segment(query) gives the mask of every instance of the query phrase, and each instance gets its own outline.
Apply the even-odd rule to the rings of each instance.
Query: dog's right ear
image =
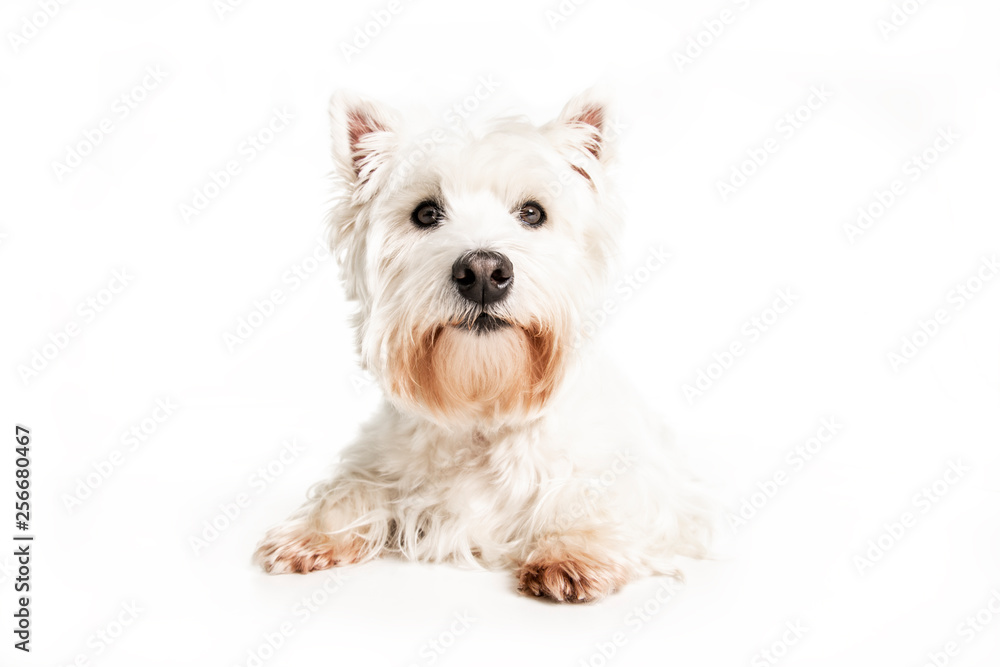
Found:
[[[360,97],[352,93],[341,91],[333,95],[330,104],[332,151],[338,173],[352,188],[355,201],[369,199],[377,189],[397,147],[397,120],[394,113],[383,105]]]

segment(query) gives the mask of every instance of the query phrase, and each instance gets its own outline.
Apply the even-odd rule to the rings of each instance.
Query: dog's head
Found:
[[[343,194],[330,215],[331,233],[349,298],[358,300],[357,339],[363,366],[371,371],[396,405],[444,424],[497,424],[529,419],[538,414],[558,387],[575,353],[583,315],[602,297],[620,226],[620,207],[610,190],[606,170],[611,154],[611,120],[606,102],[589,92],[570,101],[556,120],[540,127],[519,119],[499,119],[475,133],[443,130],[412,137],[394,112],[379,104],[340,93],[331,102],[333,153]]]

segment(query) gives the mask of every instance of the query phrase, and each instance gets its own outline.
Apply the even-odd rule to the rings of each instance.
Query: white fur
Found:
[[[363,366],[375,376],[386,395],[384,405],[345,452],[333,478],[315,486],[299,511],[264,537],[255,558],[269,572],[301,572],[365,560],[390,549],[412,559],[473,563],[517,569],[523,591],[569,601],[598,599],[638,575],[674,572],[673,556],[704,556],[711,522],[707,503],[659,424],[589,342],[578,346],[583,319],[604,295],[621,227],[620,208],[606,173],[613,154],[607,103],[592,92],[573,99],[556,120],[539,128],[522,119],[499,119],[476,133],[451,133],[431,146],[427,135],[411,135],[393,112],[373,102],[341,94],[331,102],[333,151],[341,193],[329,221],[347,295],[358,302],[356,341]],[[463,253],[479,250],[502,252],[515,268],[509,296],[487,312],[513,325],[493,332],[475,333],[464,324],[480,307],[461,299],[451,280],[451,264]],[[428,197],[442,202],[446,218],[434,229],[418,229],[410,220],[411,211]],[[516,212],[527,199],[541,204],[549,219],[534,230],[520,223]]]

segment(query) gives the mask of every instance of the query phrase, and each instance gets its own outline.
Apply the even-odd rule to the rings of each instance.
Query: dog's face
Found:
[[[362,362],[398,406],[444,424],[498,424],[532,418],[542,410],[570,364],[584,314],[602,297],[620,223],[619,206],[610,191],[605,169],[610,158],[608,107],[587,93],[571,101],[557,119],[540,128],[522,120],[502,119],[473,134],[440,131],[411,140],[393,112],[372,102],[338,94],[331,103],[334,159],[346,192],[331,214],[332,235],[349,297],[361,303],[356,324]]]

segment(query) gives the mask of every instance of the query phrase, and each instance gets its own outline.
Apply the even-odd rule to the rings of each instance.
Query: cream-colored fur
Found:
[[[331,103],[333,149],[341,195],[330,216],[331,233],[348,296],[360,306],[355,320],[358,353],[385,393],[385,403],[342,457],[333,477],[313,487],[303,507],[264,537],[254,558],[269,573],[304,572],[363,561],[389,550],[417,560],[462,562],[515,569],[521,591],[562,601],[597,600],[640,574],[675,573],[674,556],[704,556],[712,522],[706,499],[658,421],[607,364],[591,340],[579,345],[584,315],[603,298],[621,226],[620,206],[606,174],[613,152],[607,103],[592,92],[573,99],[557,119],[540,128],[520,119],[499,119],[477,133],[439,133],[434,141],[408,133],[394,113],[370,101],[339,94]],[[482,250],[504,253],[515,274],[506,299],[485,306],[461,299],[452,281],[452,263],[464,253]],[[409,219],[414,208],[427,199],[440,203],[444,218],[432,228],[420,228]],[[531,229],[517,217],[525,201],[537,202],[547,213],[545,224]],[[479,330],[471,323],[483,311],[508,325],[496,330]]]

